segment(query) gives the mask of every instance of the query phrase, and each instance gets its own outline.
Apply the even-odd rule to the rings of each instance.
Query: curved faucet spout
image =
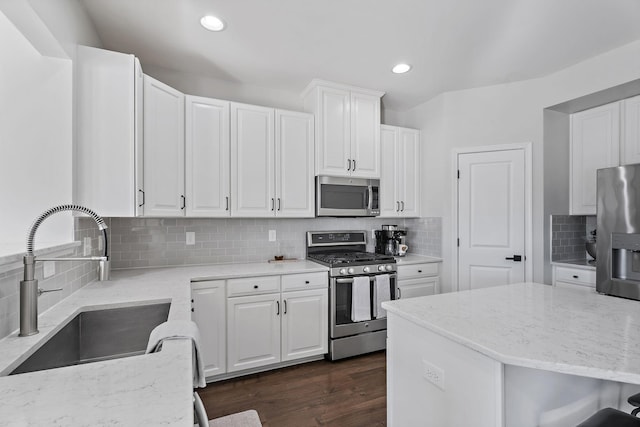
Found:
[[[40,294],[47,291],[38,289],[38,282],[35,278],[35,266],[36,258],[34,254],[34,244],[36,231],[45,219],[56,213],[67,211],[77,211],[90,216],[96,223],[103,234],[104,242],[104,256],[98,257],[37,258],[37,260],[48,261],[63,261],[86,260],[99,262],[98,275],[99,280],[109,280],[110,262],[108,258],[108,240],[106,230],[108,228],[103,219],[93,211],[85,207],[72,204],[66,204],[53,207],[42,213],[34,222],[30,228],[27,238],[27,252],[23,258],[24,268],[24,280],[20,282],[20,331],[19,336],[28,336],[38,333],[37,324],[37,299]]]

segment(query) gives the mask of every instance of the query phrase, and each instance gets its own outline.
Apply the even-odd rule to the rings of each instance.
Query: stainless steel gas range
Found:
[[[366,252],[366,231],[322,231],[307,233],[307,259],[330,267],[329,278],[329,359],[335,360],[384,349],[386,348],[386,313],[380,306],[380,301],[398,299],[396,275],[396,261],[392,256]]]

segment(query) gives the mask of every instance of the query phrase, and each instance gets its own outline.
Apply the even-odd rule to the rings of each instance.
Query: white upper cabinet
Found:
[[[143,207],[145,216],[184,216],[186,204],[186,198],[184,190],[184,94],[157,80],[145,75],[144,80],[144,160],[145,202]]]
[[[231,208],[233,217],[313,217],[313,175],[312,171],[313,147],[313,116],[309,114],[236,103],[231,103]]]
[[[186,215],[192,217],[230,217],[230,134],[229,130],[230,110],[230,101],[190,96],[185,97],[185,153]]]
[[[77,130],[74,160],[74,202],[91,208],[103,216],[114,216],[129,217],[143,214],[141,209],[143,185],[142,144],[143,76],[139,61],[134,56],[85,46],[78,46],[74,72],[76,93]]]
[[[276,215],[284,217],[314,217],[314,177],[313,172],[314,146],[313,141],[314,123],[312,115],[305,113],[275,110],[275,162],[276,198]]]
[[[627,99],[623,101],[624,106],[623,133],[623,140],[621,156],[621,165],[640,163],[640,96],[635,96],[635,97]]]
[[[375,178],[380,178],[380,99],[384,93],[314,79],[304,92],[305,111],[314,113],[316,120],[315,132],[316,144],[316,160],[315,175],[345,176]]]
[[[231,103],[231,185],[233,197],[231,203],[233,214],[237,216],[252,217],[264,217],[273,216],[275,209],[274,141],[274,110],[270,108],[236,103]]]
[[[419,166],[420,152],[419,130],[403,128],[393,126],[381,125],[381,158],[380,201],[381,216],[392,217],[419,217],[420,195]]]
[[[618,166],[620,158],[620,101],[577,113],[571,115],[571,156],[570,215],[596,215],[596,169]]]

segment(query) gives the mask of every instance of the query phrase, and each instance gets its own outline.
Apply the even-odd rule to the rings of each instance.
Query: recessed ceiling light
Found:
[[[411,66],[407,64],[403,63],[401,63],[396,65],[392,68],[392,72],[398,74],[400,74],[408,72],[411,68]]]
[[[212,15],[208,15],[203,17],[202,17],[200,22],[203,27],[208,30],[213,31],[221,31],[226,27],[223,21],[217,17]]]

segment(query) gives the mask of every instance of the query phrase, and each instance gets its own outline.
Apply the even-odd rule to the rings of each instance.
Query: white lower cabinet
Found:
[[[199,327],[201,338],[201,347],[206,377],[222,374],[226,373],[226,347],[225,280],[220,280],[196,282],[191,283],[192,297],[192,319]]]
[[[328,280],[326,271],[285,275],[265,276],[198,282],[192,282],[193,318],[200,330],[206,378],[227,373],[232,373],[324,354],[328,351]]]
[[[574,268],[554,265],[552,270],[553,276],[553,286],[567,288],[589,291],[594,291],[596,284],[596,273],[594,269]]]
[[[283,314],[281,318],[281,361],[287,361],[326,353],[328,346],[328,289],[316,289],[302,291],[284,292],[282,296]]]
[[[397,267],[397,281],[401,299],[432,295],[436,294],[440,292],[439,283],[439,263],[423,263],[419,264],[401,265]]]
[[[232,372],[272,364],[280,361],[280,294],[271,294],[228,298],[227,303],[228,370],[228,372]]]

